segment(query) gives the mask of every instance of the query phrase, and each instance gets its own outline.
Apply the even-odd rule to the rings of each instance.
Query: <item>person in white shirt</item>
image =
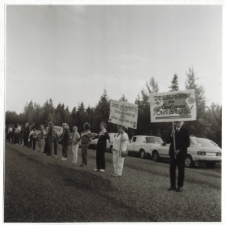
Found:
[[[75,163],[76,165],[78,158],[78,150],[79,144],[80,134],[77,132],[78,130],[77,126],[75,126],[73,127],[72,142],[72,153],[73,159],[71,163]]]
[[[21,127],[19,123],[17,123],[17,127],[15,131],[16,139],[16,143],[17,145],[20,144],[20,137]]]
[[[123,175],[122,174],[124,163],[124,157],[121,157],[121,152],[123,151],[127,151],[127,145],[129,141],[129,138],[126,132],[124,131],[127,131],[127,128],[123,126],[118,125],[117,127],[118,131],[118,134],[115,135],[113,143],[113,162],[114,172],[113,176],[115,177],[119,177]]]

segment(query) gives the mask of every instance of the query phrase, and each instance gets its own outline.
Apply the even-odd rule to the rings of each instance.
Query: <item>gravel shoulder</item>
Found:
[[[112,162],[112,155],[106,152],[106,161],[107,167],[106,172],[102,173],[92,171],[95,166],[95,151],[91,150],[88,151],[88,168],[83,168],[79,167],[81,160],[80,149],[79,154],[78,165],[71,164],[71,146],[69,149],[69,154],[68,161],[62,161],[56,158],[48,157],[44,154],[6,143],[5,152],[5,197],[4,212],[5,222],[155,222],[221,222],[221,174],[218,170],[196,169],[186,169],[184,189],[183,193],[170,192],[166,191],[169,185],[169,163],[156,163],[150,160],[145,160],[134,157],[126,157],[122,178],[115,178],[110,175],[113,173]],[[59,158],[61,155],[61,147],[59,147]]]

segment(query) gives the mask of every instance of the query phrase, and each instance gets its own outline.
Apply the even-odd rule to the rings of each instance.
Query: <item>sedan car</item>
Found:
[[[189,146],[187,151],[187,155],[185,159],[185,165],[186,167],[190,167],[194,166],[195,162],[204,162],[208,168],[214,168],[216,163],[217,162],[221,162],[221,149],[217,144],[210,140],[205,138],[191,137],[190,138],[190,146]],[[169,144],[162,144],[154,147],[156,148],[152,150],[152,157],[155,162],[159,161],[160,158],[169,158]]]
[[[145,158],[149,156],[153,156],[151,154],[152,151],[151,150],[156,148],[154,147],[162,146],[159,144],[163,143],[162,139],[160,137],[154,136],[140,135],[136,135],[132,137],[130,143],[128,143],[128,147],[127,147],[129,156],[131,154],[138,154],[141,158]]]

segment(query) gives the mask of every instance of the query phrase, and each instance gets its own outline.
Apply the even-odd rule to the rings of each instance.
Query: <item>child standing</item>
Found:
[[[78,157],[78,152],[79,142],[80,136],[78,132],[77,133],[78,129],[75,125],[73,128],[72,141],[72,153],[73,159],[71,163],[77,163]]]
[[[57,133],[55,129],[53,131],[53,139],[54,151],[54,155],[53,156],[57,158],[57,154],[58,144],[58,138],[59,138]]]
[[[40,125],[40,131],[41,129],[38,139],[38,144],[39,148],[38,152],[44,152],[45,138],[44,126],[42,125]]]

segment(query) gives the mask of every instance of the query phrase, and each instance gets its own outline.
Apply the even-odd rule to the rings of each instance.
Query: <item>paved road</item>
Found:
[[[113,173],[112,164],[112,155],[106,152],[106,160],[107,168],[105,173],[95,172],[92,170],[95,166],[95,151],[91,150],[88,151],[88,168],[82,168],[78,166],[81,162],[80,152],[79,155],[78,165],[71,164],[71,149],[69,153],[68,161],[62,161],[28,149],[19,146],[6,143],[5,152],[5,193],[4,218],[5,222],[127,222],[131,221],[148,222],[157,221],[161,222],[168,221],[181,221],[185,222],[206,221],[221,221],[221,172],[220,168],[214,169],[215,170],[203,168],[186,169],[185,186],[183,193],[169,192],[165,191],[169,185],[169,163],[156,163],[148,159],[144,160],[136,157],[127,157],[125,160],[125,166],[122,178],[115,178],[110,175]],[[59,156],[61,156],[61,148],[59,148]]]

